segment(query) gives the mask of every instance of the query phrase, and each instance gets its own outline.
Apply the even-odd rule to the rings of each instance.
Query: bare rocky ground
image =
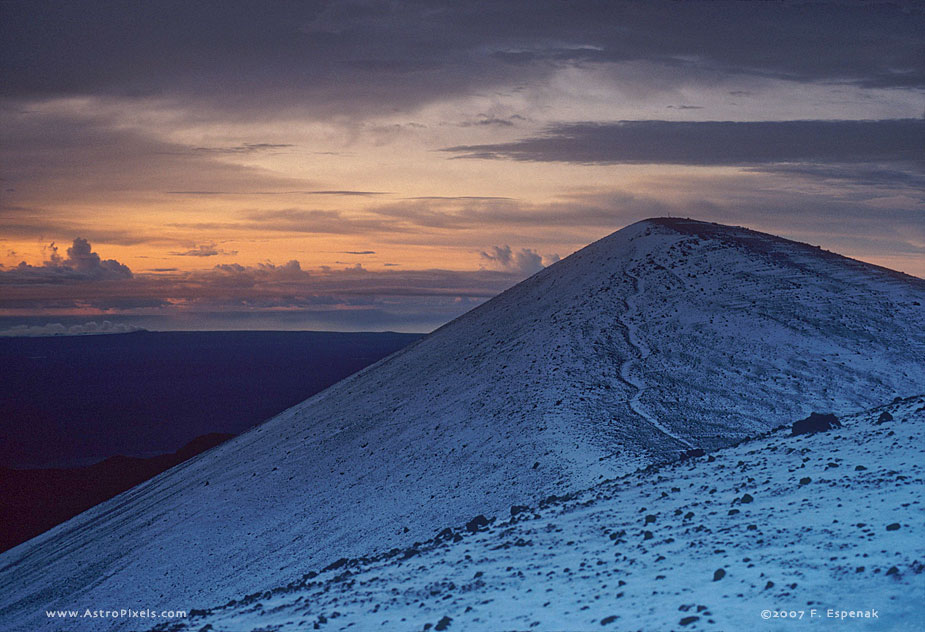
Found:
[[[158,631],[435,630],[596,630],[600,629],[783,630],[810,626],[854,630],[920,630],[925,622],[925,550],[922,488],[925,472],[925,396],[917,396],[842,418],[842,428],[791,437],[790,425],[738,445],[664,466],[650,467],[572,495],[512,507],[510,514],[475,519],[466,525],[450,525],[431,540],[371,558],[343,559],[294,583],[191,612],[189,619],[158,625]],[[837,618],[844,611],[861,617]]]

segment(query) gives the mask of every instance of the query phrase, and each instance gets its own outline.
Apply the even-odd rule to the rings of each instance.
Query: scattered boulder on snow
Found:
[[[841,424],[834,414],[824,414],[813,412],[805,419],[794,422],[791,429],[791,436],[823,432],[835,428],[840,428]]]
[[[880,415],[875,423],[876,425],[880,425],[887,422],[892,421],[894,418],[889,412],[885,411]]]
[[[724,569],[720,568],[715,571],[713,577],[713,582],[718,581],[724,578],[726,574],[726,572]]]
[[[687,460],[693,458],[701,457],[705,456],[705,451],[701,448],[695,448],[682,452],[680,460]]]
[[[480,514],[466,523],[466,528],[470,533],[474,533],[484,528],[488,527],[489,523],[488,519],[484,515]]]

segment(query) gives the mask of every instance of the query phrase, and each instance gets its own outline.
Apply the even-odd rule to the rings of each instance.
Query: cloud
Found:
[[[584,123],[555,125],[542,135],[505,143],[457,146],[443,149],[462,158],[471,158],[587,164],[674,164],[707,166],[805,162],[826,162],[847,163],[892,161],[925,164],[922,148],[925,144],[925,119],[890,119],[865,121],[818,121],[814,120],[739,122],[718,121],[676,122],[651,120],[608,123]]]
[[[482,251],[479,256],[485,261],[494,266],[503,270],[526,276],[532,275],[560,259],[557,254],[543,256],[531,249],[522,248],[518,251],[513,251],[509,245],[493,246],[489,251]]]
[[[7,337],[35,337],[69,335],[87,335],[131,333],[137,331],[143,331],[143,328],[123,323],[115,323],[105,320],[100,323],[93,321],[85,323],[66,326],[60,323],[50,323],[42,325],[17,325],[0,331],[0,336]]]
[[[388,192],[367,191],[347,190],[320,190],[316,191],[306,191],[305,194],[310,195],[344,196],[353,197],[357,196],[362,197],[371,197],[376,196],[389,195]]]
[[[401,2],[370,0],[321,3],[271,3],[257,11],[251,3],[177,3],[167,12],[156,3],[49,2],[6,2],[0,29],[0,95],[21,98],[85,95],[154,96],[188,102],[193,97],[227,109],[304,107],[333,116],[380,109],[382,102],[403,109],[482,89],[548,76],[561,66],[612,65],[643,60],[675,70],[678,85],[689,83],[692,69],[805,82],[851,83],[873,87],[925,87],[925,62],[921,53],[922,11],[911,3],[809,2],[614,3],[610,2],[535,0],[526,8],[520,0],[425,0]]]
[[[210,242],[205,244],[200,244],[186,251],[175,251],[170,253],[171,255],[178,256],[207,257],[220,255],[231,256],[238,254],[236,250],[228,251],[218,248],[214,242]]]
[[[244,144],[227,147],[192,147],[191,151],[197,152],[221,154],[247,154],[271,152],[274,153],[280,150],[295,147],[295,145],[289,144],[259,143],[242,143]]]
[[[302,233],[356,234],[385,231],[398,231],[403,229],[397,222],[386,219],[373,217],[359,217],[334,210],[289,208],[285,209],[252,211],[244,214],[245,221],[238,224],[224,224],[221,228],[241,228],[247,230],[254,229]]]
[[[341,254],[360,255],[371,255],[376,254],[375,251],[369,250],[365,250],[367,251],[341,251]]]
[[[260,263],[255,266],[243,266],[237,263],[216,265],[212,270],[202,273],[192,273],[194,278],[199,277],[210,280],[214,283],[221,286],[244,287],[252,287],[259,283],[280,283],[304,281],[310,277],[309,273],[301,268],[300,262],[296,260],[291,260],[284,264],[278,265],[270,263]]]
[[[525,122],[528,120],[523,116],[515,114],[508,116],[498,116],[481,113],[473,120],[465,121],[459,124],[462,127],[512,127],[521,122]]]
[[[245,191],[237,190],[215,191],[208,191],[182,190],[180,191],[166,191],[165,193],[169,195],[178,195],[195,197],[208,196],[318,196],[374,197],[375,196],[390,195],[387,192],[349,190],[323,190],[269,191]]]
[[[1,271],[0,277],[6,284],[0,300],[0,314],[27,316],[58,314],[67,315],[101,313],[108,317],[170,317],[180,320],[193,314],[209,317],[231,312],[262,314],[271,320],[274,313],[302,312],[310,313],[350,311],[389,314],[388,321],[394,325],[400,314],[410,322],[430,319],[436,326],[521,280],[525,274],[513,269],[459,271],[437,270],[398,270],[387,268],[373,271],[356,264],[340,269],[304,270],[298,260],[293,259],[281,264],[265,262],[250,266],[236,263],[220,264],[204,270],[138,274],[104,283],[96,283],[85,277],[70,277],[67,283],[56,284],[24,282],[20,270]]]
[[[92,251],[90,243],[85,239],[78,237],[73,240],[73,244],[66,250],[67,258],[60,257],[58,246],[53,242],[47,247],[48,259],[40,266],[33,266],[23,262],[12,268],[0,271],[0,284],[37,283],[60,283],[78,281],[105,281],[131,279],[133,275],[128,267],[113,259],[102,260],[98,254]]]
[[[41,223],[41,215],[11,212],[13,201],[22,197],[29,200],[28,206],[45,209],[59,206],[96,208],[119,207],[138,202],[150,203],[151,193],[166,191],[242,191],[287,191],[304,189],[306,182],[300,179],[285,177],[258,167],[234,164],[221,156],[195,151],[186,145],[155,139],[156,128],[149,134],[118,121],[116,112],[100,112],[73,103],[24,112],[3,111],[3,123],[0,127],[0,161],[4,165],[3,178],[22,193],[0,197],[0,230],[6,231],[8,225]],[[75,224],[79,218],[73,213],[63,219]]]
[[[875,163],[849,164],[834,164],[789,164],[765,165],[750,170],[795,177],[826,181],[834,184],[847,183],[856,186],[875,187],[896,187],[920,192],[925,191],[925,171],[909,167],[905,168],[900,164],[879,164]]]

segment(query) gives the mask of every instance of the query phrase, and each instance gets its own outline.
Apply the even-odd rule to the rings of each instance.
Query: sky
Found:
[[[670,215],[741,225],[798,240],[921,277],[925,266],[925,12],[913,2],[654,2],[529,1],[131,2],[1,0],[0,10],[0,333],[47,332],[49,327],[183,329],[298,329],[430,331],[560,258],[637,220]]]

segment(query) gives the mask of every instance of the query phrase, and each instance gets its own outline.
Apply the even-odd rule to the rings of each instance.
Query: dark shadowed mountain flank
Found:
[[[340,558],[355,558],[428,540],[443,527],[464,524],[476,515],[497,516],[545,497],[562,496],[649,465],[727,446],[824,409],[839,416],[920,392],[925,376],[925,282],[754,231],[681,220],[652,220],[635,223],[569,256],[408,347],[239,436],[0,556],[0,624],[9,629],[50,629],[42,610],[86,603],[120,603],[128,598],[156,609],[213,605],[293,581]]]
[[[113,456],[91,466],[63,469],[12,469],[0,467],[0,551],[6,550],[37,535],[62,522],[156,475],[233,437],[229,434],[212,433],[198,437],[174,453],[145,458]]]

